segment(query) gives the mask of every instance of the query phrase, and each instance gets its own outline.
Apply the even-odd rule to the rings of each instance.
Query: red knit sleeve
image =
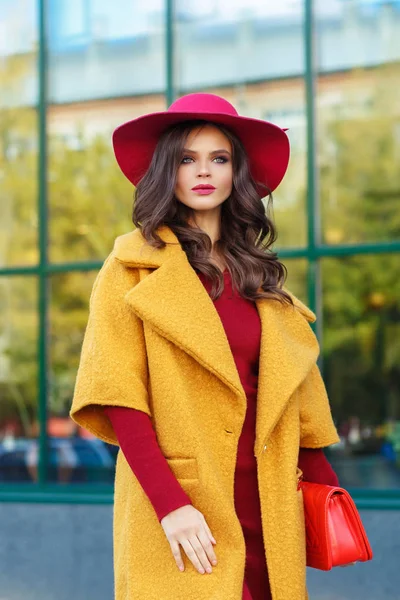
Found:
[[[190,499],[180,485],[161,451],[149,416],[142,411],[130,408],[115,406],[108,406],[103,409],[111,422],[121,449],[127,461],[153,506],[159,521],[170,512],[188,504],[192,504]]]
[[[334,486],[339,486],[338,478],[329,461],[328,461],[322,448],[300,448],[298,462],[298,467],[302,470],[304,481],[329,485]]]

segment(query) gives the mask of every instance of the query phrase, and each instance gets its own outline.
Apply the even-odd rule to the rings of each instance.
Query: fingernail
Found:
[[[217,564],[217,560],[212,560],[212,564],[215,565]]]
[[[184,569],[183,565],[179,566],[180,571],[183,571]]]
[[[212,568],[211,567],[207,567],[207,573],[212,573]]]

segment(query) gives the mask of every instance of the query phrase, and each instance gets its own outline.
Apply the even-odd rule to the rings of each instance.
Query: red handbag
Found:
[[[298,482],[298,489],[302,489],[305,517],[307,566],[326,571],[330,570],[334,567],[354,562],[372,560],[373,554],[366,533],[356,506],[349,493],[344,488],[303,481],[301,475]]]

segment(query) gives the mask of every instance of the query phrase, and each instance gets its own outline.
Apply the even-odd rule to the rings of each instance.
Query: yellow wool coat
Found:
[[[96,279],[90,301],[90,315],[85,335],[70,416],[79,424],[103,440],[116,444],[117,440],[110,422],[103,412],[102,405],[117,405],[139,409],[150,416],[162,451],[175,475],[197,509],[203,513],[217,542],[215,547],[218,563],[211,574],[200,575],[181,549],[186,571],[178,571],[167,538],[150,503],[120,450],[116,466],[114,512],[114,563],[116,600],[241,600],[245,565],[245,542],[234,504],[234,479],[238,442],[246,412],[246,397],[223,326],[213,303],[172,230],[162,225],[158,233],[169,244],[163,249],[155,249],[147,245],[139,229],[119,237]],[[296,308],[268,299],[256,300],[262,326],[257,403],[256,437],[255,441],[265,554],[273,600],[307,600],[303,492],[297,491],[299,447],[323,447],[339,442],[325,389],[316,362],[319,351],[318,342],[309,324],[316,316],[294,296]]]

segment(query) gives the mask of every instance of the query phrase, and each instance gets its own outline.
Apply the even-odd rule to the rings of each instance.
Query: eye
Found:
[[[182,158],[181,164],[188,164],[188,161],[192,161],[193,159],[192,157],[186,156]]]
[[[219,164],[223,164],[227,162],[228,162],[228,158],[227,158],[224,156],[219,156],[214,159],[216,162],[217,160]]]

